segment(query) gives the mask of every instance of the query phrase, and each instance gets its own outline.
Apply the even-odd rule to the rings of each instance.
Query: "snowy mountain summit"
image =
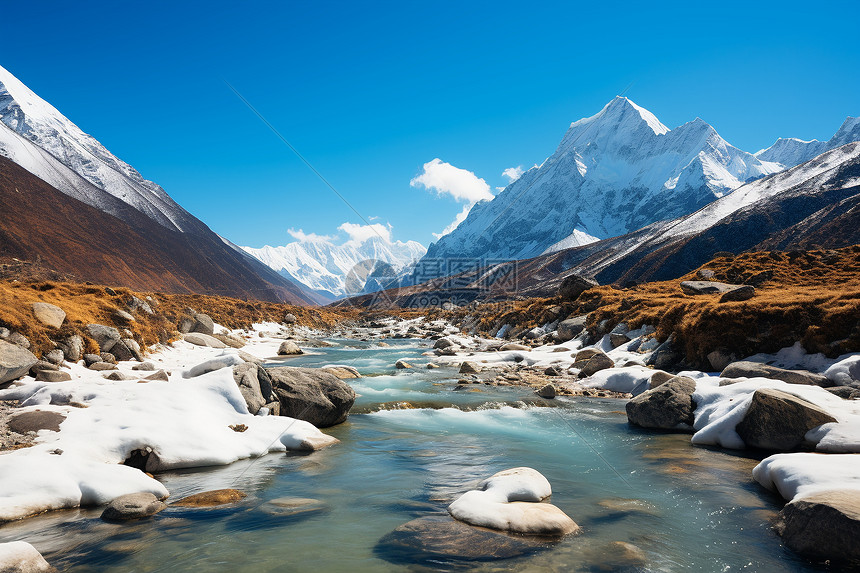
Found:
[[[572,123],[554,154],[540,166],[532,168],[498,194],[493,200],[476,204],[466,219],[452,232],[430,246],[427,258],[468,257],[511,260],[532,257],[549,250],[557,250],[627,233],[659,220],[670,219],[693,212],[747,182],[783,170],[781,165],[760,159],[727,143],[709,124],[698,118],[672,130],[665,126],[651,112],[620,96],[610,101],[598,114]]]
[[[114,156],[98,141],[83,131],[4,68],[0,68],[0,155],[12,160],[64,193],[124,220],[128,220],[127,205],[141,212],[169,229],[184,231],[200,231],[201,223],[180,206],[158,185],[142,177],[133,167]]]
[[[315,291],[337,298],[359,294],[367,290],[378,290],[368,282],[371,274],[378,271],[380,265],[386,265],[385,276],[390,279],[407,270],[426,253],[425,247],[416,241],[392,241],[380,236],[372,236],[363,241],[350,240],[340,246],[327,239],[298,240],[279,247],[265,246],[261,248],[241,247],[245,251],[284,276],[301,283]]]

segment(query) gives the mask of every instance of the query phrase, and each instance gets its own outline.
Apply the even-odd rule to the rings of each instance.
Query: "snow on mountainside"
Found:
[[[391,266],[395,272],[401,272],[408,268],[426,253],[426,249],[418,242],[387,241],[381,237],[373,236],[362,242],[348,241],[340,246],[326,240],[310,240],[296,241],[280,247],[265,246],[261,248],[241,247],[245,251],[284,276],[295,280],[316,291],[323,291],[339,297],[357,294],[365,284],[356,285],[354,280],[365,278],[366,262],[371,261],[385,263]]]
[[[820,141],[816,140],[806,141],[794,138],[780,138],[770,147],[760,151],[755,154],[760,160],[778,163],[785,168],[789,168],[807,161],[827,151],[855,141],[860,141],[860,117],[848,117],[830,140],[826,141]]]
[[[707,123],[698,118],[671,131],[649,112],[623,97],[616,97],[596,115],[572,123],[554,154],[538,167],[532,168],[498,194],[493,200],[477,203],[466,219],[451,233],[430,246],[427,258],[468,257],[511,260],[532,257],[553,248],[557,250],[627,233],[659,220],[671,219],[693,212],[747,182],[783,170],[782,166],[762,160],[729,144]]]
[[[112,203],[101,198],[105,192],[121,200],[166,227],[183,231],[198,231],[203,225],[180,206],[158,185],[145,179],[133,168],[110,153],[102,144],[84,132],[52,106],[37,95],[5,69],[0,66],[0,119],[3,125],[0,131],[0,154],[14,161],[66,194],[122,218],[108,209]]]

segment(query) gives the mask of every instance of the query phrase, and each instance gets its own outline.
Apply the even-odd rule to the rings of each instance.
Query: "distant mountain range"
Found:
[[[573,122],[553,155],[541,165],[530,169],[491,200],[475,204],[468,216],[455,230],[428,247],[427,260],[461,257],[502,260],[519,260],[624,235],[661,220],[669,220],[689,214],[730,193],[744,184],[781,171],[845,143],[860,139],[860,120],[850,117],[832,139],[826,142],[779,139],[772,147],[752,155],[729,144],[710,125],[698,118],[670,131],[653,114],[626,98],[617,96],[596,115]]]
[[[0,66],[0,158],[4,158],[0,183],[0,198],[4,205],[0,226],[0,255],[19,258],[36,258],[62,272],[84,279],[140,289],[230,295],[311,305],[322,300],[310,291],[278,274],[216,234],[178,204],[158,185],[143,178],[136,170],[110,153],[103,145],[83,131]]]
[[[280,247],[265,246],[261,248],[241,247],[247,252],[284,276],[301,283],[316,292],[333,299],[360,294],[370,287],[368,281],[381,264],[389,266],[382,273],[390,281],[420,259],[426,252],[426,248],[418,242],[389,241],[379,236],[373,236],[362,242],[350,241],[338,246],[329,240],[310,240],[296,241]]]
[[[720,252],[738,253],[750,250],[788,250],[844,247],[860,243],[860,144],[859,140],[828,151],[800,165],[746,184],[691,214],[667,221],[659,221],[627,234],[522,260],[411,285],[387,292],[385,296],[363,296],[341,303],[362,306],[381,301],[402,307],[419,307],[449,301],[459,304],[473,300],[497,300],[527,296],[555,296],[563,279],[573,274],[594,277],[602,284],[625,284],[677,278],[704,264]],[[500,281],[487,283],[486,276],[506,277]]]

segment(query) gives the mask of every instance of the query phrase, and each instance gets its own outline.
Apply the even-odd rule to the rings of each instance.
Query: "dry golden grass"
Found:
[[[75,333],[82,335],[87,342],[86,352],[97,352],[97,345],[86,336],[86,324],[96,323],[128,328],[143,347],[172,339],[176,334],[176,327],[188,308],[208,314],[215,322],[230,328],[246,328],[255,322],[269,321],[282,322],[286,313],[294,314],[300,324],[320,328],[330,327],[342,320],[356,316],[357,312],[349,308],[334,310],[323,308],[311,308],[259,301],[247,301],[228,297],[197,295],[178,295],[134,292],[126,288],[113,288],[115,295],[109,295],[105,286],[49,281],[30,282],[0,279],[0,325],[19,332],[28,338],[33,346],[32,351],[38,356],[55,347],[53,342]],[[41,301],[57,305],[67,313],[66,321],[60,329],[53,329],[38,322],[32,313],[32,303]],[[152,298],[153,316],[138,311],[135,322],[128,324],[116,324],[113,317],[115,309],[126,309],[126,301],[133,295],[145,300],[148,295]]]
[[[451,313],[458,316],[471,315],[478,319],[482,331],[491,332],[506,323],[526,328],[542,325],[556,318],[590,313],[588,327],[599,331],[601,322],[610,328],[622,321],[633,329],[647,324],[657,327],[656,335],[661,342],[673,334],[691,366],[708,368],[706,355],[717,348],[741,358],[758,352],[772,352],[801,340],[808,352],[822,352],[830,356],[860,351],[860,245],[837,250],[786,253],[760,252],[718,257],[702,267],[714,271],[714,280],[739,284],[757,282],[756,296],[747,301],[719,303],[719,295],[684,295],[678,284],[683,280],[702,280],[695,271],[677,280],[649,283],[622,290],[604,286],[585,291],[575,302],[552,298],[483,305],[477,309],[459,309]]]

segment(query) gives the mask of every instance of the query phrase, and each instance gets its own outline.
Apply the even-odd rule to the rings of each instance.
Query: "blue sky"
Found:
[[[510,167],[537,164],[551,154],[570,122],[593,114],[621,91],[672,128],[700,116],[731,143],[750,152],[769,146],[778,136],[829,139],[847,115],[860,115],[860,55],[856,27],[860,11],[857,2],[796,3],[786,2],[657,3],[361,2],[115,2],[61,3],[36,1],[4,6],[3,66],[145,176],[158,182],[180,203],[217,232],[242,245],[285,244],[289,228],[331,236],[343,222],[362,223],[224,84],[230,82],[336,187],[365,219],[392,225],[393,238],[430,243],[465,204],[409,184],[434,157],[482,177],[492,190],[507,183],[501,172]]]

